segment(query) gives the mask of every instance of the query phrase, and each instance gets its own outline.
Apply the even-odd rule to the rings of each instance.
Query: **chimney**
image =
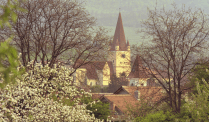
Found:
[[[112,107],[111,109],[114,111],[115,111],[115,105],[113,101],[112,104],[111,108]]]
[[[138,100],[140,100],[140,93],[137,89],[134,93],[135,98]]]

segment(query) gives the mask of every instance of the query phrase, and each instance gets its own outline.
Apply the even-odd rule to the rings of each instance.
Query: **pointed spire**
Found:
[[[149,78],[149,77],[148,73],[146,69],[143,65],[142,61],[139,55],[137,55],[133,65],[132,70],[128,77],[129,78]]]
[[[114,36],[111,50],[114,50],[116,44],[116,40],[118,39],[119,45],[119,50],[122,51],[127,51],[126,43],[124,31],[123,26],[122,19],[120,11],[119,13],[118,19],[117,23]]]
[[[138,66],[142,66],[142,62],[140,57],[137,53],[136,60],[135,61],[137,66],[140,67]]]
[[[127,46],[130,46],[129,41],[128,39],[127,42]]]

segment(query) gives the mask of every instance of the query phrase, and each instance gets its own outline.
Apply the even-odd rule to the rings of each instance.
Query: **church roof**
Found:
[[[122,20],[121,13],[119,13],[118,19],[116,27],[114,36],[113,41],[111,45],[111,47],[110,51],[114,51],[115,50],[115,46],[117,46],[117,41],[118,39],[119,46],[119,50],[122,51],[127,51],[127,47],[125,37],[123,26]]]
[[[139,55],[137,55],[135,60],[131,71],[128,77],[129,78],[150,78],[148,71],[143,65],[142,61]]]
[[[98,79],[98,78],[95,67],[92,63],[90,63],[85,66],[84,67],[86,68],[87,72],[86,74],[88,79]]]
[[[96,69],[99,70],[103,70],[104,67],[106,63],[106,61],[94,61],[96,62],[92,62]]]
[[[108,65],[110,69],[110,76],[114,75],[113,74],[113,65],[111,61],[99,61],[88,62],[86,65],[82,60],[78,60],[75,65],[74,68],[83,68],[87,70],[87,73],[86,74],[88,79],[98,79],[98,76],[96,70],[103,70],[104,67],[106,63],[107,62]],[[84,63],[83,64],[83,65],[80,64]]]

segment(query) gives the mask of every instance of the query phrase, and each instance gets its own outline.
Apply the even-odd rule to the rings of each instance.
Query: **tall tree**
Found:
[[[21,12],[17,11],[18,17],[16,23],[12,25],[12,30],[7,29],[1,30],[1,38],[4,38],[8,36],[12,33],[14,34],[13,44],[15,45],[20,53],[22,53],[21,60],[24,66],[26,66],[28,62],[34,60],[34,62],[42,62],[43,66],[46,62],[50,62],[49,65],[51,67],[64,55],[66,61],[71,59],[71,62],[75,62],[79,59],[82,59],[87,62],[87,61],[96,60],[95,57],[100,58],[104,56],[101,56],[106,48],[108,37],[104,29],[100,28],[92,28],[95,24],[95,19],[89,15],[83,6],[83,4],[78,2],[75,0],[28,0],[24,2],[21,0],[19,0],[20,6],[21,7],[27,10],[27,12]]]
[[[144,33],[144,38],[148,37],[150,41],[149,45],[145,45],[139,50],[143,50],[140,54],[149,72],[156,80],[165,90],[168,97],[166,101],[172,109],[176,112],[180,113],[182,95],[185,89],[184,84],[188,80],[187,76],[195,66],[198,61],[200,57],[202,57],[207,47],[208,34],[209,30],[208,25],[208,17],[200,9],[194,10],[190,8],[186,9],[185,7],[178,9],[174,3],[173,8],[167,11],[164,8],[159,10],[157,9],[153,10],[149,10],[148,19],[142,22],[142,28],[143,28],[140,32]]]

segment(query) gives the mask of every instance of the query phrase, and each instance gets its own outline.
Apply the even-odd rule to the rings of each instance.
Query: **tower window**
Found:
[[[124,58],[125,58],[125,54],[122,54],[121,57]]]
[[[113,62],[114,64],[114,59]]]
[[[123,72],[119,75],[124,76],[126,76],[126,74],[127,73]]]

